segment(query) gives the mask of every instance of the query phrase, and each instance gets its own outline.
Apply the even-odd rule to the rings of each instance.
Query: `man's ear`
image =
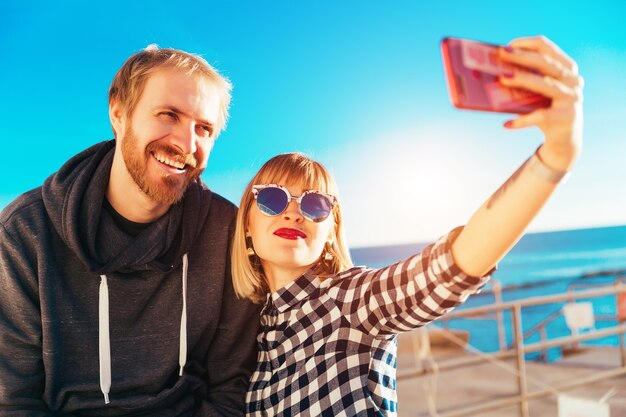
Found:
[[[125,112],[123,108],[117,101],[114,100],[110,102],[109,109],[109,115],[111,124],[115,133],[115,136],[118,137],[120,133],[124,132],[124,126],[126,117],[125,116]]]

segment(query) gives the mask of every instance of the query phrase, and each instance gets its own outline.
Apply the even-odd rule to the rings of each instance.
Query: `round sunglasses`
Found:
[[[304,218],[310,221],[317,223],[324,221],[330,214],[337,201],[335,196],[314,190],[308,190],[304,192],[299,196],[292,196],[286,188],[280,185],[274,184],[265,184],[263,185],[253,185],[251,190],[254,195],[259,210],[263,213],[269,216],[276,216],[284,212],[292,199],[296,200],[300,211]]]

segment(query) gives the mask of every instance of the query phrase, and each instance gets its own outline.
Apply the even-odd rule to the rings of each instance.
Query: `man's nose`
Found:
[[[174,140],[174,145],[179,149],[181,153],[187,155],[196,153],[197,147],[197,139],[195,131],[195,126],[192,124],[182,124],[178,128],[173,136]]]

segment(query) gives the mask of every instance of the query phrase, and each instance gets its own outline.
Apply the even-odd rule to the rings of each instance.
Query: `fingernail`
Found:
[[[505,72],[501,74],[502,77],[507,78],[509,79],[514,77],[514,74],[509,72]]]
[[[512,128],[513,126],[513,121],[511,120],[504,122],[503,126],[506,128]]]
[[[515,50],[510,46],[506,46],[503,48],[506,52],[511,53]]]

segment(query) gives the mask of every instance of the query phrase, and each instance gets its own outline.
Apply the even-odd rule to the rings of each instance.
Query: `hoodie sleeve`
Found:
[[[260,306],[254,304],[247,300],[237,298],[234,291],[230,271],[230,254],[229,252],[224,285],[223,300],[220,319],[216,335],[209,348],[206,365],[208,372],[208,402],[203,403],[196,416],[243,416],[245,408],[245,395],[247,391],[250,377],[256,365],[257,354],[256,341],[259,324]],[[233,225],[230,235],[232,237]]]
[[[45,381],[42,354],[41,318],[38,291],[38,282],[34,265],[21,247],[6,230],[4,224],[0,224],[0,399],[0,416],[28,417],[50,416],[51,413],[42,399]]]
[[[257,356],[256,345],[259,317],[259,308],[246,300],[238,300],[231,303],[225,303],[222,311],[224,319],[210,348],[207,358],[208,380],[208,403],[203,404],[198,416],[244,416],[245,404],[245,394],[248,390],[249,380],[256,363]],[[234,300],[234,290],[231,296]]]

